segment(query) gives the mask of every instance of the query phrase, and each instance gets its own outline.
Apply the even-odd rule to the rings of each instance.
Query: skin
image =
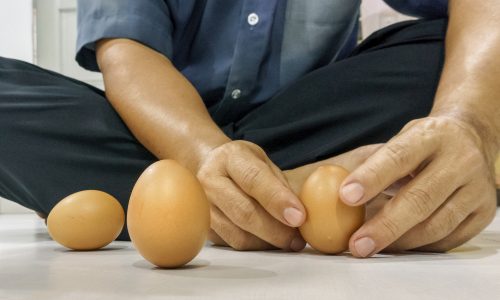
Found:
[[[131,40],[123,39],[101,40],[97,46],[97,60],[104,77],[107,98],[138,140],[159,159],[169,158],[177,160],[196,174],[204,187],[211,204],[211,226],[210,239],[218,243],[223,242],[238,250],[279,248],[287,250],[300,250],[306,245],[295,226],[302,224],[305,218],[305,210],[298,198],[291,190],[283,172],[273,164],[259,146],[245,141],[231,141],[211,119],[199,95],[190,83],[175,68],[167,58],[151,49]]]
[[[97,46],[97,59],[105,80],[106,94],[110,102],[140,142],[160,159],[167,158],[176,159],[197,174],[211,203],[211,226],[210,239],[217,245],[228,245],[238,250],[261,250],[275,248],[297,251],[306,246],[297,229],[306,219],[305,210],[296,195],[305,179],[318,166],[324,164],[339,164],[353,171],[342,185],[341,198],[349,205],[368,205],[368,220],[350,239],[350,251],[356,257],[367,257],[382,251],[399,251],[413,249],[428,251],[447,251],[465,242],[480,232],[495,215],[494,160],[500,148],[500,86],[497,81],[500,76],[500,18],[496,16],[500,8],[500,1],[450,0],[450,22],[446,42],[446,61],[432,111],[428,117],[410,122],[400,133],[384,145],[368,145],[330,159],[283,172],[273,164],[259,146],[246,141],[231,141],[217,126],[210,117],[198,93],[166,57],[134,41],[123,39],[101,40]],[[394,186],[402,186],[393,190],[394,198],[380,193]]]
[[[494,161],[500,148],[500,88],[498,82],[500,75],[500,21],[498,17],[500,2],[493,0],[482,1],[456,0],[450,2],[450,21],[446,41],[446,61],[432,111],[427,118],[412,121],[404,127],[402,131],[352,172],[342,185],[341,196],[347,204],[360,205],[369,201],[396,180],[411,174],[413,178],[371,219],[362,226],[350,239],[350,249],[354,256],[368,257],[382,250],[397,251],[412,249],[441,252],[457,247],[475,236],[492,221],[496,210],[496,198],[494,184]]]

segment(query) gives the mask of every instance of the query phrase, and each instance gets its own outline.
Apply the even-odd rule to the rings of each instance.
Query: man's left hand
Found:
[[[348,205],[361,205],[369,201],[399,180],[406,177],[411,178],[383,208],[379,211],[351,236],[349,246],[351,253],[358,257],[368,257],[382,250],[392,252],[415,249],[421,251],[444,252],[461,245],[476,235],[493,220],[496,210],[496,201],[493,164],[484,141],[480,137],[476,128],[464,121],[450,116],[438,116],[415,120],[407,124],[400,133],[383,146],[350,174],[342,184],[341,197]]]

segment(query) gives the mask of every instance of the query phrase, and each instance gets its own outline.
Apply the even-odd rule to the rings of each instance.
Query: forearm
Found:
[[[211,118],[199,95],[195,89],[180,72],[176,70],[169,60],[160,54],[134,41],[123,39],[114,39],[99,42],[97,48],[97,57],[99,65],[104,77],[107,98],[138,140],[159,159],[169,158],[178,160],[194,172],[198,167],[199,161],[207,152],[229,140]]]
[[[450,0],[450,18],[446,41],[446,59],[434,106],[431,115],[450,115],[455,116],[474,125],[492,162],[500,148],[500,10],[500,1],[494,0],[477,1],[473,0]]]

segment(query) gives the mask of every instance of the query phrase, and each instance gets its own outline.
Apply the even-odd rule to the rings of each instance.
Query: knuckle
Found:
[[[207,166],[207,161],[204,161],[200,166],[196,173],[197,177],[201,180],[207,177],[210,173],[210,168],[211,167]]]
[[[250,205],[240,205],[238,209],[238,213],[236,217],[236,223],[241,226],[245,229],[249,227],[249,224],[253,224],[255,220],[256,214],[256,208]]]
[[[237,141],[233,141],[226,144],[225,145],[224,149],[229,152],[239,152],[245,148],[245,146],[244,141],[235,140]]]
[[[480,149],[476,147],[468,147],[467,151],[463,151],[461,154],[463,159],[464,159],[465,163],[471,166],[483,166],[485,163],[485,158]]]
[[[270,193],[268,199],[268,201],[266,201],[265,206],[266,211],[272,210],[275,209],[280,209],[278,208],[282,206],[281,205],[286,196],[286,192],[281,189],[273,189]]]
[[[264,150],[258,145],[254,143],[248,141],[242,140],[238,140],[240,141],[237,141],[241,147],[251,151],[255,154],[259,156],[264,156],[266,155]]]
[[[441,219],[434,222],[429,223],[424,229],[424,234],[429,237],[440,239],[438,238],[443,238],[453,231],[457,222],[456,222],[455,218],[452,213],[448,213]]]
[[[209,180],[205,180],[204,182],[201,182],[203,188],[208,199],[210,203],[215,204],[219,206],[224,207],[226,202],[224,201],[225,197],[223,196],[226,189],[224,186],[220,186]]]
[[[448,213],[448,217],[451,219],[461,221],[465,219],[471,212],[470,205],[471,204],[469,204],[471,199],[470,197],[467,199],[469,202],[463,202],[454,201],[458,203],[454,203],[450,204],[449,212]]]
[[[381,175],[380,176],[380,172],[377,167],[378,166],[367,165],[364,170],[363,175],[369,178],[374,181],[376,185],[380,186],[384,185],[384,181]]]
[[[204,168],[199,170],[197,174],[197,178],[203,186],[207,186],[212,180],[212,179],[209,173]]]
[[[435,117],[426,117],[428,118],[424,118],[422,124],[421,129],[425,132],[430,132],[434,131],[439,128],[446,127],[449,119],[445,118],[446,119]]]
[[[408,130],[414,126],[422,122],[422,119],[415,119],[410,121],[402,128],[401,132],[404,132]]]
[[[396,168],[402,168],[407,165],[410,161],[411,156],[407,148],[401,144],[397,143],[387,144],[386,150],[387,156],[388,158]]]
[[[380,219],[380,223],[385,232],[389,235],[389,237],[391,240],[395,240],[398,236],[399,238],[399,225],[391,219],[387,217],[383,217]]]
[[[460,174],[468,181],[470,180],[479,174],[488,174],[488,167],[484,156],[479,149],[473,147],[469,147],[464,151],[460,151],[460,153],[456,153],[457,158],[463,168],[454,167],[456,173],[460,173],[460,169],[467,168],[468,172]]]
[[[422,217],[428,216],[433,210],[434,206],[432,197],[429,192],[421,188],[414,188],[406,191],[406,205],[409,205],[411,211],[415,213],[417,216]]]
[[[249,167],[245,170],[243,175],[241,184],[246,187],[251,191],[253,191],[256,187],[256,180],[261,174],[261,169],[251,166],[253,167]]]

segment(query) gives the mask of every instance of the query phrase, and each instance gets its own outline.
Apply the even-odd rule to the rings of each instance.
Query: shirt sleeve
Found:
[[[128,38],[139,42],[161,53],[170,59],[173,51],[173,24],[167,2],[159,0],[78,0],[78,32],[76,54],[76,60],[81,67],[93,71],[100,71],[96,61],[95,44],[98,40],[105,38]]]
[[[448,16],[448,0],[384,0],[387,4],[396,10],[404,14],[416,17],[431,18],[439,18]]]

